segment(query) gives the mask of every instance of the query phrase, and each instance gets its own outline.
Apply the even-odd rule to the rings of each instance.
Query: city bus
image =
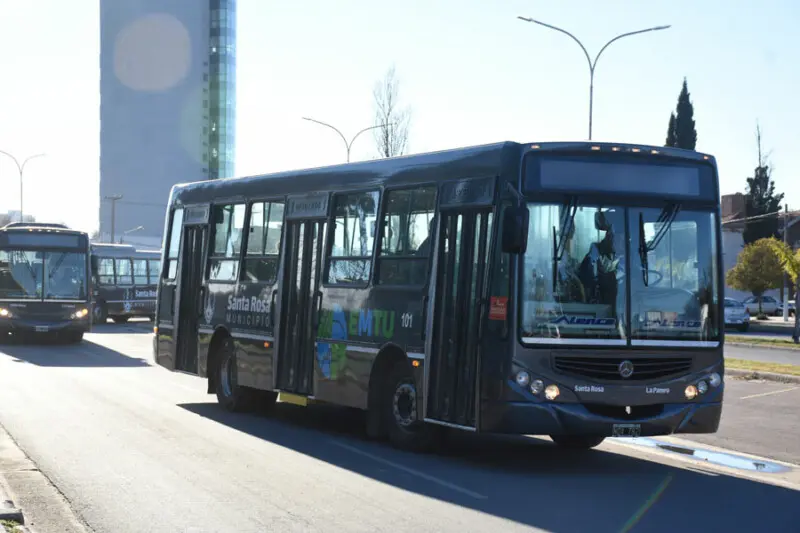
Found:
[[[145,317],[153,320],[155,315],[157,286],[160,269],[161,252],[157,250],[139,250],[129,244],[91,243],[91,270],[93,291],[93,324],[106,324],[109,317],[116,323],[125,323],[132,317]]]
[[[503,143],[275,174],[181,184],[171,189],[166,216],[154,343],[155,360],[164,368],[202,376],[224,410],[234,411],[272,406],[277,400],[303,405],[319,402],[364,409],[368,436],[388,439],[396,448],[428,450],[446,427],[469,432],[546,436],[563,448],[590,449],[608,438],[716,432],[723,400],[723,283],[718,176],[715,157],[691,151],[651,146],[581,142],[527,144]]]
[[[72,230],[61,224],[31,223],[13,223],[0,228],[0,340],[6,340],[10,335],[23,340],[34,335],[47,335],[67,342],[78,343],[91,328],[91,291],[89,279],[89,235],[83,232]]]

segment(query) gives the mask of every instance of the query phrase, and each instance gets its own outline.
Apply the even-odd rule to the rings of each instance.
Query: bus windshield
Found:
[[[87,294],[86,257],[84,253],[52,251],[40,251],[5,249],[0,251],[0,298],[5,299],[85,300]]]
[[[716,226],[713,212],[681,209],[680,204],[670,204],[663,208],[644,208],[579,204],[574,200],[561,204],[529,204],[530,217],[529,238],[522,274],[522,334],[524,343],[625,344],[629,341],[646,343],[660,341],[717,341],[719,337],[719,319],[717,315],[717,289],[718,283]]]

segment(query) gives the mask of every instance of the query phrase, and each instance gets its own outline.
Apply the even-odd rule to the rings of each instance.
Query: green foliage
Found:
[[[778,212],[785,194],[776,194],[774,182],[771,178],[771,168],[766,162],[766,158],[762,156],[760,127],[757,127],[758,159],[758,165],[755,169],[753,176],[747,178],[746,217],[753,217]],[[745,244],[753,243],[763,238],[777,237],[779,233],[779,226],[780,220],[775,215],[752,220],[748,220],[745,224],[743,239]]]
[[[776,250],[776,246],[782,243],[773,238],[759,240],[745,246],[738,256],[736,265],[728,271],[726,279],[728,285],[737,290],[751,292],[759,301],[759,313],[761,313],[761,297],[767,290],[780,288],[782,282],[783,266],[780,258]]]
[[[695,125],[693,105],[690,99],[690,95],[686,79],[684,78],[682,89],[679,95],[676,110],[670,117],[666,142],[666,146],[674,147],[691,150],[695,150],[697,141],[697,134]]]
[[[796,283],[800,274],[800,249],[794,251],[786,244],[776,239],[772,239],[771,242],[774,248],[774,252],[777,256],[783,269],[789,276],[793,283]]]

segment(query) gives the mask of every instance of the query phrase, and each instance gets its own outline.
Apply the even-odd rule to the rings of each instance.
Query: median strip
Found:
[[[800,365],[785,364],[746,360],[741,359],[725,358],[725,369],[726,375],[742,379],[762,379],[772,381],[787,383],[800,383]]]
[[[726,335],[725,337],[726,343],[738,345],[747,345],[761,347],[770,347],[791,350],[796,350],[800,351],[800,344],[795,344],[791,338],[779,338],[761,337],[737,335]]]

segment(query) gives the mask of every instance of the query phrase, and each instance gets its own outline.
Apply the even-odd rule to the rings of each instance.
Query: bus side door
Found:
[[[488,262],[492,231],[496,178],[481,178],[444,183],[441,188],[429,303],[432,308],[427,326],[431,334],[427,336],[424,405],[426,421],[475,430],[479,424],[481,349],[482,328],[486,311]]]

